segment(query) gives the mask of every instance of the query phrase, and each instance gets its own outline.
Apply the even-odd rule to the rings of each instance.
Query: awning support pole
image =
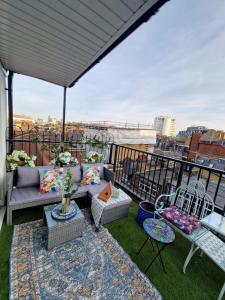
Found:
[[[9,147],[8,151],[10,154],[13,150],[13,78],[14,72],[10,70],[8,76],[8,117],[9,137],[8,135],[9,141]]]
[[[66,89],[68,88],[64,87],[64,91],[63,104],[63,113],[62,126],[62,130],[61,139],[62,143],[64,141],[65,133],[65,121],[66,105]]]

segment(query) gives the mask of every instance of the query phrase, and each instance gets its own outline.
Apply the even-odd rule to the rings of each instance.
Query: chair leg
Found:
[[[12,225],[12,211],[8,206],[7,209],[7,225]]]
[[[222,300],[225,290],[225,282],[222,288],[218,297],[218,300]]]
[[[185,261],[183,268],[183,273],[187,272],[186,271],[186,268],[192,257],[196,252],[199,248],[200,247],[196,247],[194,243],[192,243],[191,248]]]

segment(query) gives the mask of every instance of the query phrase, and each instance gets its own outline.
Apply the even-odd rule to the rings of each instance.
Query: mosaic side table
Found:
[[[157,253],[148,266],[145,271],[146,274],[150,267],[157,258],[159,257],[160,262],[165,273],[166,273],[165,265],[164,264],[162,258],[161,253],[165,248],[167,246],[173,242],[175,238],[175,235],[171,227],[170,227],[164,222],[158,219],[151,218],[147,218],[143,223],[143,227],[145,231],[148,236],[138,252],[139,255],[141,251],[149,239],[151,243],[154,252],[154,248],[153,241],[155,242],[157,250]],[[160,249],[159,244],[163,244],[163,245]]]
[[[80,236],[82,236],[82,233],[84,229],[85,223],[84,215],[83,214],[77,205],[75,201],[71,201],[71,205],[74,205],[77,210],[77,211],[76,215],[72,218],[68,220],[59,220],[59,221],[52,218],[51,212],[52,210],[57,204],[46,206],[44,208],[43,220],[45,225],[47,225],[48,237],[48,244],[47,246],[48,250],[49,250],[56,246],[60,244],[74,239]]]

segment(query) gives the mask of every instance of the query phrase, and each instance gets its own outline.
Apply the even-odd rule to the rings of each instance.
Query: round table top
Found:
[[[171,227],[170,227],[164,222],[158,219],[151,218],[147,218],[143,223],[143,226],[146,233],[153,239],[162,243],[168,244],[173,242],[175,238],[175,235]]]

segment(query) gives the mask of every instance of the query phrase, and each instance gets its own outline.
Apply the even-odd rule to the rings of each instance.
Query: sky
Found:
[[[171,115],[176,117],[176,131],[182,130],[191,125],[204,125],[210,128],[225,130],[225,0],[171,0],[165,4],[155,16],[141,26],[98,64],[82,77],[74,87],[67,90],[67,104],[66,121],[115,121],[148,124],[152,124],[155,116],[164,115]],[[61,119],[62,115],[63,91],[62,87],[29,77],[15,74],[14,81],[14,112],[27,114],[35,118],[42,118],[46,119],[48,115]]]

